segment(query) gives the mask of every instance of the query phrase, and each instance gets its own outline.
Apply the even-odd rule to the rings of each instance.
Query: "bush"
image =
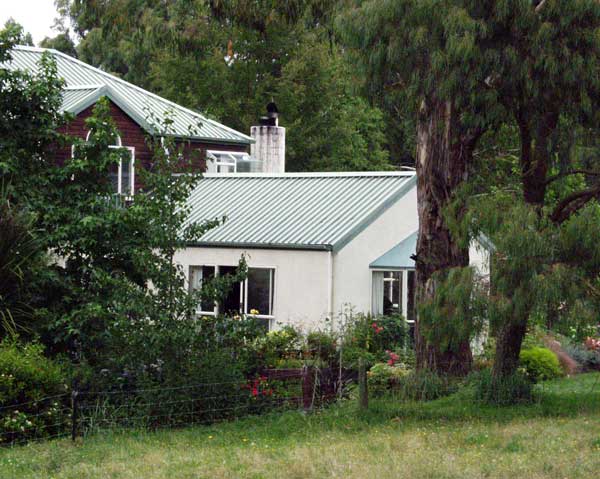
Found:
[[[300,364],[300,366],[291,366],[294,367],[301,367],[302,363],[301,359],[302,339],[300,332],[291,326],[286,326],[279,330],[270,332],[257,338],[254,343],[254,349],[258,355],[263,359],[265,367],[282,367],[281,364]]]
[[[529,376],[524,373],[519,371],[513,375],[495,381],[490,370],[484,370],[474,374],[471,378],[471,382],[474,386],[474,395],[476,400],[495,405],[505,405],[531,402],[533,398],[533,383]]]
[[[67,393],[67,374],[59,364],[45,357],[42,346],[34,343],[23,345],[5,340],[0,345],[0,409],[0,442],[13,442],[35,437],[45,437],[57,434],[67,427],[68,411],[63,411],[63,407],[67,404],[70,397]]]
[[[325,365],[331,366],[336,364],[338,359],[337,346],[337,342],[335,336],[329,333],[318,331],[312,331],[306,337],[306,357],[320,360]]]
[[[563,339],[562,342],[562,346],[566,353],[578,363],[583,371],[600,370],[600,352],[590,350],[580,344]]]
[[[374,355],[379,360],[385,359],[385,351],[402,349],[409,346],[408,333],[408,329],[405,320],[401,315],[385,316],[374,318],[369,315],[358,315],[353,317],[344,334],[344,343],[346,348],[356,348],[361,349]]]
[[[389,390],[394,390],[398,388],[403,378],[407,376],[411,371],[402,364],[397,364],[391,365],[387,363],[375,363],[370,369],[367,374],[368,379],[369,391],[376,396],[380,395]]]
[[[522,350],[520,354],[520,361],[521,365],[524,369],[526,374],[535,382],[553,379],[562,376],[562,370],[557,356],[549,349],[541,347],[536,347]]]

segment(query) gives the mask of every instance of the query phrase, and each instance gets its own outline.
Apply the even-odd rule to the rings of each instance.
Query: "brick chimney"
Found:
[[[256,171],[267,173],[285,173],[285,128],[278,126],[278,109],[274,102],[270,102],[267,106],[267,116],[260,117],[259,126],[251,126],[251,135],[254,139],[255,143],[251,145],[251,156],[260,162],[255,165]]]

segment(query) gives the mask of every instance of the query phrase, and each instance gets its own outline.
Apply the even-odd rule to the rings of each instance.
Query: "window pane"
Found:
[[[249,268],[248,275],[248,294],[247,311],[249,314],[251,310],[257,310],[259,315],[271,315],[272,291],[272,279],[273,269],[253,268]]]
[[[207,281],[214,277],[215,271],[215,266],[193,266],[190,270],[190,290],[195,291],[200,290]],[[214,301],[208,300],[203,300],[200,305],[200,311],[213,313],[215,306]]]
[[[118,180],[119,182],[118,171],[118,164],[112,164],[109,168],[109,179],[111,186],[111,190],[115,193],[119,193]]]
[[[221,301],[220,308],[220,313],[226,315],[236,315],[240,313],[240,298],[241,286],[239,282],[235,282]],[[234,266],[219,266],[219,276],[230,275],[234,275],[238,268]]]
[[[122,194],[131,195],[131,171],[132,167],[131,163],[131,159],[127,160],[123,159],[122,161],[121,176]]]
[[[386,315],[397,314],[400,310],[400,305],[401,277],[401,272],[394,271],[394,272],[384,272],[383,289],[383,314]]]

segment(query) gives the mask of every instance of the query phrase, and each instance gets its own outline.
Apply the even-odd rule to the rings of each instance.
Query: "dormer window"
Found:
[[[234,173],[255,172],[260,171],[260,161],[255,159],[247,153],[243,152],[233,152],[225,151],[207,150],[207,173]]]

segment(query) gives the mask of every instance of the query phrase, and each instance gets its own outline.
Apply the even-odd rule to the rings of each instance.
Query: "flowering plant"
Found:
[[[597,338],[587,337],[584,342],[585,348],[591,351],[596,351],[600,352],[600,338]]]

